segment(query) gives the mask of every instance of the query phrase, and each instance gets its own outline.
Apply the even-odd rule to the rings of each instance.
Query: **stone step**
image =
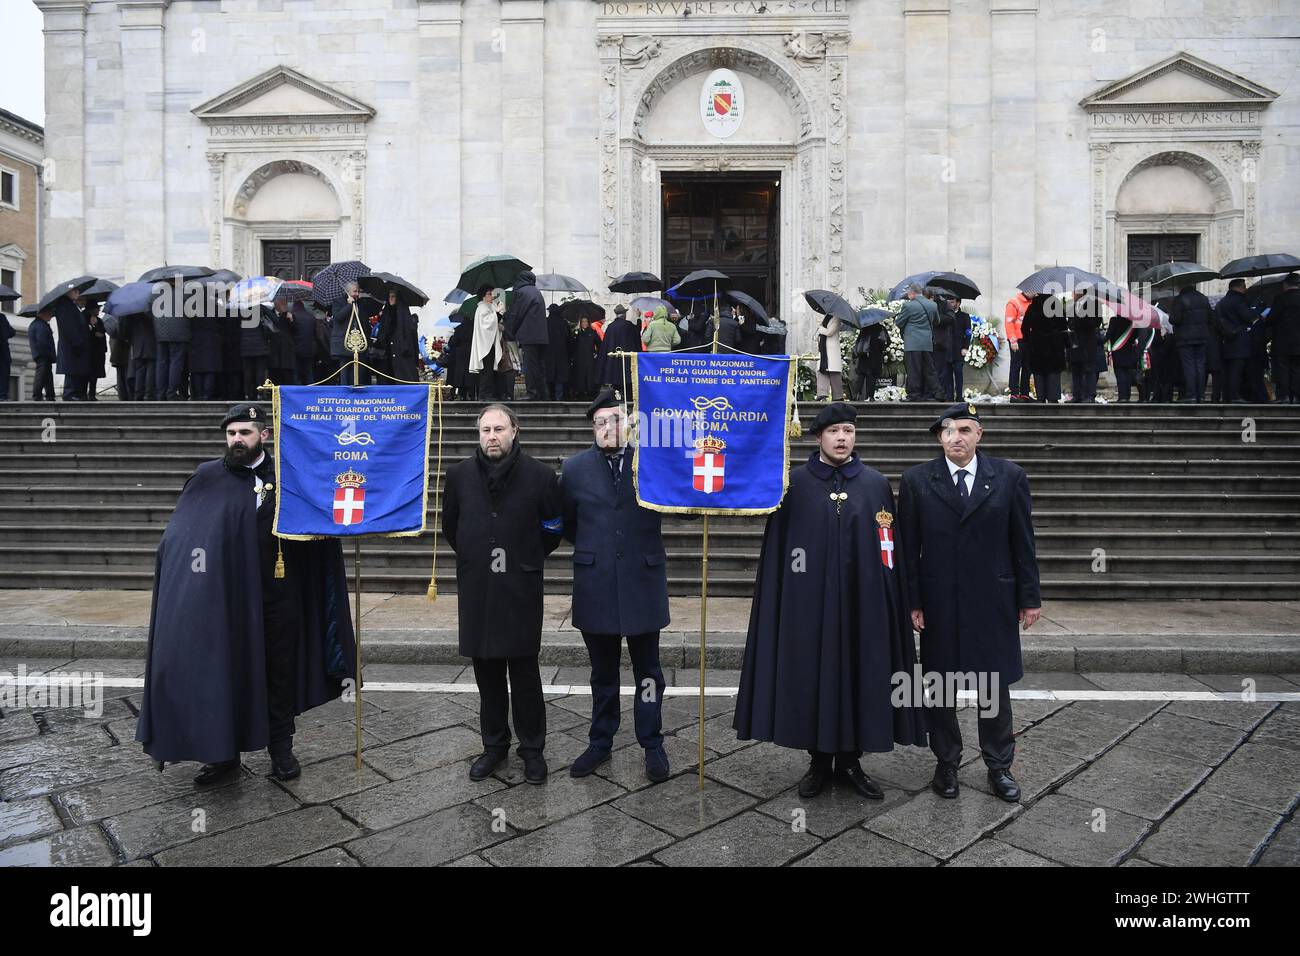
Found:
[[[1203,554],[1115,550],[1105,552],[1105,571],[1094,572],[1121,576],[1176,576],[1184,573],[1235,576],[1247,574],[1289,575],[1300,588],[1300,555],[1259,552],[1240,553],[1228,551]],[[43,543],[18,545],[0,544],[0,572],[28,569],[94,568],[131,569],[152,573],[157,549],[148,546],[122,545],[96,549],[77,544]],[[418,573],[430,566],[432,551],[430,538],[423,547],[397,548],[374,545],[363,549],[364,566],[375,571]],[[735,549],[717,545],[711,540],[709,558],[710,576],[748,578],[752,581],[757,568],[758,548]],[[1039,572],[1047,579],[1058,573],[1092,573],[1094,558],[1091,549],[1066,552],[1038,551]],[[686,578],[700,569],[699,555],[679,550],[669,552],[668,574]],[[548,570],[566,570],[570,564],[572,548],[557,549],[548,562]],[[443,543],[438,548],[439,562],[448,571],[454,569],[454,554]]]
[[[1017,461],[1029,474],[1034,488],[1042,481],[1056,478],[1113,481],[1156,478],[1163,476],[1195,478],[1217,488],[1216,481],[1284,477],[1300,484],[1300,460],[1236,460],[1115,457],[1089,459],[1085,462],[1051,458],[1034,458]],[[140,460],[111,455],[68,453],[40,455],[0,455],[0,474],[40,476],[43,484],[80,483],[92,475],[97,485],[129,485],[137,483],[180,488],[201,461],[213,459],[215,455],[169,454],[164,450],[147,458],[148,466],[143,468]],[[894,480],[906,469],[926,459],[919,457],[881,459],[872,456],[867,462]],[[792,467],[803,462],[792,459]]]
[[[1033,493],[1070,492],[1086,495],[1099,491],[1125,491],[1142,498],[1166,492],[1212,491],[1216,493],[1256,494],[1300,493],[1300,473],[1265,475],[1229,472],[1201,475],[1174,474],[1158,475],[1104,471],[1034,475],[1031,486]],[[97,472],[91,469],[39,468],[33,466],[16,473],[18,479],[5,493],[67,494],[77,498],[92,488],[106,493],[137,492],[150,495],[148,501],[157,501],[152,493],[165,492],[176,498],[194,469],[162,469]],[[884,471],[896,492],[901,478],[899,471]],[[439,477],[435,468],[430,477]],[[38,475],[39,483],[32,481]]]
[[[1241,425],[1229,423],[1230,427],[1214,427],[1213,423],[1145,424],[1141,427],[1102,422],[1045,428],[1036,423],[987,431],[983,447],[1024,447],[1039,444],[1049,447],[1068,445],[1121,447],[1144,446],[1181,448],[1192,444],[1221,443],[1295,447],[1300,440],[1300,428],[1288,423],[1257,426],[1253,432],[1254,442],[1244,442]],[[86,426],[60,425],[50,432],[34,423],[30,426],[0,425],[0,447],[23,451],[40,451],[40,447],[73,443],[83,450],[121,446],[125,451],[149,451],[163,446],[181,451],[193,449],[200,453],[209,448],[219,447],[223,437],[218,429],[212,429],[210,437],[194,426],[172,426],[141,428],[140,424],[121,426],[95,424]],[[520,433],[527,448],[581,448],[591,442],[591,428],[584,422],[561,427],[522,424]],[[935,447],[923,427],[873,427],[859,424],[857,431],[860,449],[894,446],[924,448]],[[443,448],[464,455],[478,445],[472,421],[463,428],[443,428]],[[809,433],[791,443],[792,457],[801,449],[810,455],[816,445]],[[646,435],[648,441],[680,440],[676,433],[665,436]],[[436,447],[437,431],[432,434],[431,447]]]
[[[1047,490],[1037,487],[1033,489],[1034,512],[1059,510],[1069,507],[1125,510],[1152,509],[1151,517],[1158,517],[1173,508],[1192,513],[1205,512],[1232,514],[1243,512],[1257,512],[1293,516],[1300,512],[1300,493],[1257,493],[1253,491],[1232,492],[1200,489],[1193,491],[1170,491],[1162,488],[1144,497],[1132,491],[1111,491]],[[0,514],[10,508],[30,507],[51,510],[74,505],[133,508],[174,507],[180,488],[112,488],[85,483],[80,485],[5,489]],[[431,492],[428,513],[436,516]]]
[[[1106,404],[980,403],[980,416],[987,420],[1042,419],[1210,419],[1250,417],[1261,418],[1300,418],[1296,407],[1279,404],[1197,404],[1125,403],[1111,402]],[[135,419],[191,421],[201,426],[219,419],[234,402],[128,402],[106,401],[96,405],[56,402],[7,402],[0,418],[53,417],[57,420],[100,419]],[[854,403],[860,418],[904,420],[927,423],[948,405],[940,402],[899,403]],[[555,419],[584,416],[587,402],[512,402],[511,407],[522,420]],[[482,402],[451,401],[443,403],[443,420],[474,420],[482,406]],[[821,407],[820,403],[802,400],[798,405],[802,420],[811,421]]]
[[[1203,554],[1215,554],[1222,550],[1255,553],[1300,551],[1300,531],[1259,530],[1245,535],[1236,530],[1201,530],[1192,535],[1181,530],[1117,529],[1058,530],[1037,527],[1036,536],[1039,551],[1088,552],[1099,547],[1111,551],[1179,552],[1198,547]],[[16,524],[0,526],[0,545],[41,544],[77,544],[89,548],[144,546],[155,549],[164,531],[165,524]],[[714,519],[710,529],[710,548],[758,551],[763,533],[762,519]],[[692,560],[698,560],[701,540],[700,523],[669,517],[665,519],[663,536],[667,550],[690,554]],[[377,547],[395,552],[414,550],[427,554],[433,534],[418,537],[389,539],[382,544],[367,542],[362,546],[367,553]]]
[[[1247,575],[1185,574],[1170,577],[1124,576],[1117,574],[1064,574],[1042,578],[1043,599],[1105,598],[1174,600],[1179,599],[1225,600],[1230,599],[1285,600],[1295,596],[1297,585],[1296,576],[1253,573]],[[152,568],[137,570],[76,565],[53,569],[35,567],[0,568],[0,588],[46,588],[63,589],[148,590],[152,588]],[[363,563],[363,590],[368,593],[424,594],[428,584],[428,568],[408,573],[386,570],[367,570]],[[711,573],[709,594],[728,597],[752,596],[753,574],[720,575]],[[668,576],[669,592],[676,597],[699,594],[699,574],[684,576]],[[571,576],[561,567],[547,573],[544,590],[552,595],[571,592]],[[454,593],[454,570],[439,568],[438,585],[440,593]]]
[[[1116,445],[1058,444],[1040,441],[1017,445],[986,441],[980,445],[984,452],[1019,463],[1047,458],[1070,463],[1072,468],[1089,467],[1098,459],[1148,458],[1155,454],[1176,461],[1218,460],[1232,463],[1232,467],[1294,461],[1300,438],[1290,442],[1241,442],[1186,444],[1180,447],[1164,446],[1145,441],[1128,446]],[[161,447],[153,443],[127,440],[106,442],[48,443],[35,440],[10,442],[2,446],[6,456],[17,463],[17,471],[40,467],[35,463],[61,460],[45,457],[56,455],[93,459],[103,468],[139,468],[142,462],[160,459],[196,462],[220,457],[222,446],[214,441],[173,442]],[[863,440],[858,449],[868,464],[892,459],[916,464],[934,458],[938,446],[916,442],[889,445]],[[531,456],[555,468],[566,458],[586,448],[588,444],[536,444],[524,436],[523,446]],[[478,447],[474,443],[443,447],[443,462],[449,464],[471,456]],[[812,445],[792,448],[790,458],[792,464],[804,463],[814,451]],[[429,460],[432,467],[437,461],[436,449],[431,449]]]
[[[1205,508],[1158,512],[1142,511],[1131,496],[1121,494],[1114,510],[1073,510],[1079,505],[1078,494],[1063,494],[1052,508],[1036,497],[1034,519],[1035,529],[1076,528],[1099,532],[1116,529],[1181,529],[1190,535],[1202,529],[1238,530],[1249,529],[1289,530],[1295,527],[1294,509],[1274,504],[1267,508],[1257,507],[1262,500],[1293,496],[1205,496]],[[165,525],[172,512],[173,504],[69,504],[60,502],[39,508],[40,520],[61,524],[130,524]],[[34,504],[0,504],[0,525],[29,524],[38,532],[40,525],[32,516],[38,509]],[[714,518],[714,527],[720,522],[737,522],[762,527],[762,517],[724,517]],[[1226,500],[1241,497],[1247,498],[1240,509],[1226,509],[1221,501],[1209,501],[1215,497]],[[429,528],[437,520],[437,513],[430,509]]]

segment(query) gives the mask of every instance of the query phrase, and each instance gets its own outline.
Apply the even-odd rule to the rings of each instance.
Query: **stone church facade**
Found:
[[[734,273],[794,327],[793,347],[811,347],[812,320],[799,293],[825,287],[849,296],[924,269],[957,269],[985,290],[976,310],[998,314],[1018,279],[1042,265],[1076,263],[1124,282],[1143,263],[1186,254],[1212,266],[1250,252],[1300,250],[1300,8],[1267,0],[708,0],[693,3],[583,0],[34,0],[46,19],[46,272],[51,281],[83,272],[128,279],[164,261],[306,275],[325,261],[354,258],[412,279],[433,296],[426,319],[470,259],[502,251],[583,280],[600,299],[611,276],[637,268],[672,275],[705,263]],[[734,77],[736,92],[710,102],[705,87],[717,75]],[[739,113],[739,123],[720,133],[712,108]]]

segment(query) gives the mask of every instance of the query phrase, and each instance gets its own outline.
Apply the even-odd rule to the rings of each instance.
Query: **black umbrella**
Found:
[[[49,291],[39,302],[37,306],[38,311],[44,311],[59,299],[74,289],[79,292],[83,292],[93,286],[99,280],[93,276],[81,276],[59,284]]]
[[[854,313],[853,319],[844,320],[846,325],[860,330],[870,328],[883,322],[891,313],[888,309],[877,307],[868,307]]]
[[[1226,264],[1217,275],[1222,278],[1252,277],[1300,271],[1300,259],[1292,255],[1280,254],[1262,254],[1236,259]]]
[[[364,276],[357,280],[363,290],[373,295],[386,303],[390,291],[396,292],[398,301],[410,307],[422,307],[429,301],[429,297],[413,284],[399,276],[384,272],[380,272]]]
[[[444,298],[443,302],[446,304],[457,304],[461,303],[471,296],[472,293],[462,289],[457,288],[450,291]]]
[[[516,278],[520,273],[531,269],[530,265],[514,256],[502,254],[483,257],[466,267],[457,283],[457,287],[466,291],[473,295],[484,285],[503,288],[513,286]]]
[[[1250,301],[1267,305],[1271,304],[1272,300],[1281,290],[1284,274],[1276,274],[1261,279],[1248,287],[1245,294]]]
[[[851,326],[855,325],[857,318],[857,311],[844,299],[835,293],[825,290],[809,290],[804,293],[804,298],[815,311],[824,315],[832,316]]]
[[[370,268],[362,262],[353,260],[329,264],[313,277],[313,299],[328,308],[336,301],[344,298],[346,294],[345,289],[349,283],[357,281],[363,276],[370,274]]]
[[[6,285],[0,282],[0,301],[12,301],[22,298],[21,293]]]
[[[600,305],[588,299],[574,299],[561,304],[560,308],[562,317],[570,324],[576,326],[583,316],[587,317],[590,322],[604,321],[606,317],[605,309]]]
[[[1186,285],[1190,285],[1219,278],[1219,274],[1214,270],[1194,262],[1186,261],[1173,261],[1156,265],[1144,271],[1138,278],[1139,282],[1148,283],[1153,287],[1163,286],[1180,288]]]
[[[765,322],[768,318],[766,311],[754,298],[743,292],[738,290],[728,290],[725,295],[733,301],[743,306],[751,312],[755,318]]]
[[[1073,266],[1053,266],[1036,271],[1018,283],[1017,288],[1028,295],[1045,294],[1061,295],[1083,286],[1096,287],[1112,287],[1114,284],[1101,275]]]
[[[168,265],[149,270],[142,274],[138,281],[146,282],[171,281],[178,278],[182,281],[193,279],[200,279],[212,276],[215,271],[207,267],[188,265]]]
[[[948,271],[935,274],[931,279],[929,284],[934,287],[947,290],[955,294],[959,299],[977,299],[981,293],[977,285],[969,278],[959,273]]]
[[[669,297],[683,299],[691,299],[710,298],[730,288],[731,278],[719,271],[706,269],[691,272],[666,292]]]
[[[111,293],[117,290],[119,286],[111,281],[103,279],[99,279],[94,285],[83,291],[81,295],[83,300],[87,302],[103,302],[108,299]]]
[[[35,318],[39,310],[37,306],[33,305],[29,305],[19,310],[16,314],[20,317],[31,318]]]
[[[536,276],[536,286],[540,291],[561,292],[589,292],[586,286],[574,277],[552,272]]]
[[[659,291],[664,288],[662,280],[650,272],[628,272],[611,281],[608,291],[616,293],[641,293]]]
[[[110,293],[106,302],[106,311],[112,314],[122,316],[139,314],[150,311],[156,294],[151,283],[138,281],[131,283],[127,283]]]
[[[237,283],[243,279],[239,274],[227,269],[221,269],[216,271],[210,276],[204,278],[202,282],[206,285],[225,284],[232,284]]]

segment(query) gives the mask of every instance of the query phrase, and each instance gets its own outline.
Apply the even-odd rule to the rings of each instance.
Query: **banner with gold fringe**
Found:
[[[417,535],[425,531],[429,480],[430,385],[382,385],[359,388],[340,386],[284,386],[277,389],[278,433],[276,444],[278,482],[275,534],[292,539],[370,535],[399,536]]]
[[[725,353],[672,352],[635,355],[632,379],[636,429],[634,475],[638,504],[665,513],[708,514],[765,514],[776,510],[784,496],[788,478],[787,428],[791,412],[793,364],[789,357]]]

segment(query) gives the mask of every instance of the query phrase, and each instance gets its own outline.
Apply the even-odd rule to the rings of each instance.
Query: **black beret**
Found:
[[[929,429],[932,434],[936,434],[941,430],[944,421],[950,419],[954,420],[967,419],[979,422],[980,420],[977,408],[973,403],[962,402],[954,404],[945,410],[932,424]]]
[[[606,408],[617,407],[621,405],[621,397],[618,391],[607,386],[601,390],[594,401],[587,408],[586,415],[589,419],[593,419],[597,411]]]
[[[852,405],[842,402],[835,402],[821,409],[813,424],[812,429],[813,434],[819,434],[824,429],[832,425],[842,423],[855,423],[857,416],[857,411]]]
[[[247,403],[242,403],[232,406],[220,424],[223,430],[233,422],[251,422],[259,424],[263,428],[269,428],[269,419],[264,410],[255,404]]]

